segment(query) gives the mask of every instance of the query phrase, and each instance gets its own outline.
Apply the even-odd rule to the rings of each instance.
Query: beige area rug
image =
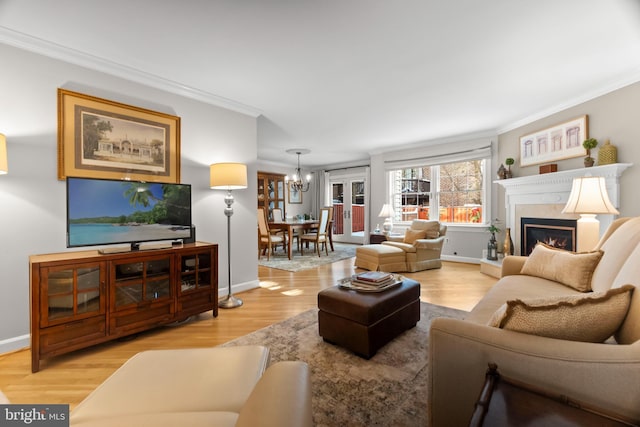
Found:
[[[284,360],[302,360],[309,364],[311,372],[313,417],[314,426],[381,426],[408,427],[426,425],[427,413],[427,365],[428,329],[432,319],[438,317],[465,318],[466,312],[421,302],[421,319],[416,327],[404,333],[381,349],[369,360],[363,359],[340,347],[324,342],[318,334],[317,310],[313,309],[286,320],[224,344],[224,346],[259,344],[270,348],[271,363]]]
[[[268,261],[265,255],[259,259],[258,264],[266,267],[295,272],[313,268],[348,258],[355,257],[355,249],[360,245],[334,243],[334,251],[328,250],[328,257],[322,249],[320,258],[313,250],[313,243],[309,249],[305,249],[303,256],[295,248],[291,260],[288,259],[287,252],[283,251],[281,245],[272,255]]]

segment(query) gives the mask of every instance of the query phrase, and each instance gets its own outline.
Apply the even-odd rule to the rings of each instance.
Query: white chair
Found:
[[[258,258],[261,259],[261,250],[266,251],[268,261],[274,249],[277,245],[282,244],[286,253],[287,248],[288,236],[284,235],[273,234],[270,230],[266,218],[266,214],[263,208],[257,208],[258,228]]]
[[[272,211],[272,217],[273,221],[280,221],[284,220],[283,216],[283,212],[282,209],[278,208],[273,208]]]
[[[303,256],[303,251],[304,243],[309,242],[313,242],[315,245],[315,249],[319,256],[321,256],[320,251],[320,244],[324,245],[326,255],[328,255],[328,233],[330,212],[328,208],[323,208],[320,212],[320,222],[317,231],[299,235],[299,250]]]

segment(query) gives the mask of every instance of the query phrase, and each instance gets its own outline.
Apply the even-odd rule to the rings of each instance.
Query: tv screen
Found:
[[[67,177],[67,247],[73,247],[130,243],[132,250],[138,249],[140,242],[187,239],[191,238],[191,186],[187,184],[161,183],[85,178]]]

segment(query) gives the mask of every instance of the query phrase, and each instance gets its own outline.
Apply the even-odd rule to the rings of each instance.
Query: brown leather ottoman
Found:
[[[405,279],[401,285],[395,288],[376,293],[366,293],[343,289],[336,286],[318,292],[318,309],[319,333],[325,341],[342,346],[359,355],[368,359],[374,355],[379,349],[403,332],[415,326],[420,318],[420,285],[417,281]]]

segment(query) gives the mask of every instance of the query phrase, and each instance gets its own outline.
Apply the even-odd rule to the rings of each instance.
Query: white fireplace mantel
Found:
[[[620,178],[623,172],[633,164],[629,163],[618,163],[614,164],[535,175],[493,181],[505,189],[506,227],[520,227],[516,215],[516,208],[520,205],[528,205],[565,204],[568,200],[574,178],[586,176],[601,176],[605,178],[607,191],[613,205],[618,209],[620,202]],[[602,225],[601,230],[605,229],[613,220],[613,215],[598,215]]]

